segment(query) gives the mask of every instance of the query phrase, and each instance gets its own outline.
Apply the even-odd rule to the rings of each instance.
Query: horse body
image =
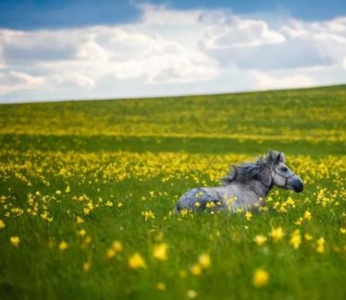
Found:
[[[223,179],[223,186],[219,187],[208,187],[191,189],[181,196],[176,206],[176,211],[179,212],[184,209],[192,211],[204,210],[205,208],[216,210],[228,210],[234,212],[238,210],[255,210],[265,205],[265,198],[274,185],[286,189],[290,189],[300,193],[303,189],[303,181],[285,165],[285,158],[283,153],[274,151],[270,151],[265,159],[261,158],[254,163],[246,163],[237,167],[233,166],[234,170]]]
[[[238,209],[245,209],[248,207],[253,207],[260,203],[260,196],[256,194],[253,190],[246,186],[243,186],[236,184],[224,187],[218,187],[196,188],[190,190],[183,195],[180,199],[176,207],[178,211],[185,208],[196,210],[205,209],[208,205],[213,208],[218,209],[227,209],[231,211],[235,211]]]

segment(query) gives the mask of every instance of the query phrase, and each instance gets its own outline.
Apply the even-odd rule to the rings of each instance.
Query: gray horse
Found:
[[[256,210],[265,205],[265,198],[272,188],[275,186],[285,189],[293,190],[298,193],[303,191],[303,182],[296,174],[285,165],[285,155],[281,152],[271,151],[263,158],[259,158],[255,163],[245,163],[239,166],[233,166],[233,170],[222,180],[223,184],[221,187],[215,187],[195,188],[188,191],[180,198],[176,206],[176,212],[180,212],[185,209],[189,211],[194,211],[203,210],[207,208],[214,210],[228,210],[234,212],[240,210],[245,211],[252,210]]]

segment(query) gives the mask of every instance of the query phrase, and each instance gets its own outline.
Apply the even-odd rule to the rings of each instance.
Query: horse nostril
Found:
[[[302,182],[298,180],[296,181],[295,181],[293,185],[294,191],[298,193],[303,191],[303,189],[304,187]]]

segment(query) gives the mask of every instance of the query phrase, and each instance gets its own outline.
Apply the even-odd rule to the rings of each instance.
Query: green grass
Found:
[[[345,143],[346,139],[346,86],[324,88],[239,94],[153,99],[0,105],[0,299],[187,299],[195,293],[199,299],[345,299],[346,255],[346,169]],[[266,211],[246,219],[245,214],[209,213],[181,216],[172,213],[174,205],[181,194],[192,187],[219,185],[218,180],[228,169],[229,165],[253,159],[271,149],[286,152],[288,163],[305,181],[305,190],[301,194],[275,189],[270,195]],[[253,285],[253,274],[260,267],[269,273],[269,282],[259,289]],[[201,254],[208,254],[212,263],[198,275],[191,273]],[[161,261],[152,256],[155,245],[168,244],[167,260]],[[132,269],[128,261],[136,251],[144,258],[146,268]],[[109,259],[106,254],[114,241],[120,241],[124,249]],[[285,236],[276,243],[271,236],[272,228],[283,228]],[[291,237],[297,229],[301,238],[298,250],[293,247]],[[268,240],[259,247],[253,240],[258,235],[264,235]],[[325,240],[323,252],[317,251],[320,238]],[[16,235],[21,240],[17,247],[10,242]],[[64,251],[58,247],[63,240],[69,246]],[[156,216],[146,220],[144,213],[150,211]],[[164,284],[164,291],[157,288],[159,283]],[[310,221],[306,216],[307,211],[311,213]],[[305,239],[307,233],[313,240]]]

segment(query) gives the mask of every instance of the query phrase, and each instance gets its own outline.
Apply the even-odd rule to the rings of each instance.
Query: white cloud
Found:
[[[95,80],[83,74],[77,72],[73,72],[71,73],[67,73],[55,74],[47,78],[48,82],[53,86],[61,85],[70,86],[76,86],[88,88],[93,88],[95,85]]]
[[[258,89],[263,90],[271,89],[274,87],[277,89],[283,88],[302,87],[310,87],[314,85],[313,79],[306,75],[300,74],[296,74],[285,76],[273,76],[263,72],[257,71],[251,71],[252,75],[256,82]]]
[[[158,33],[144,33],[146,24],[127,26],[100,26],[87,28],[82,30],[33,32],[14,32],[9,39],[3,39],[2,44],[5,50],[5,58],[11,68],[18,69],[23,67],[40,72],[45,75],[51,84],[68,85],[74,83],[79,86],[93,87],[98,80],[105,76],[112,75],[118,80],[142,78],[144,82],[153,83],[187,82],[209,80],[218,75],[217,63],[198,49],[191,49],[178,42],[163,37]]]
[[[328,59],[333,63],[339,64],[346,55],[346,18],[338,18],[338,19],[322,22],[306,23],[295,21],[291,21],[288,26],[283,26],[280,30],[286,35],[287,39],[291,41],[292,45],[309,44],[316,50],[307,52],[310,54],[317,54]]]
[[[262,20],[255,20],[243,18],[236,16],[231,16],[227,17],[222,17],[215,22],[214,18],[203,18],[207,25],[209,25],[205,33],[206,40],[204,40],[206,48],[217,49],[223,49],[255,47],[258,46],[276,44],[280,44],[285,41],[285,37],[279,33],[269,29],[267,23]],[[237,51],[241,51],[241,49],[237,49]]]
[[[108,61],[112,54],[105,49],[101,47],[98,43],[91,39],[79,45],[78,49],[76,53],[76,58],[79,59],[89,61]]]
[[[215,62],[201,52],[191,50],[178,43],[173,42],[160,39],[153,39],[143,46],[140,51],[123,61],[116,61],[112,62],[113,66],[112,73],[119,79],[126,79],[131,78],[144,77],[144,81],[148,83],[159,83],[182,82],[200,81],[213,79],[217,74],[217,66]]]
[[[235,65],[240,68],[253,70],[294,69],[309,68],[313,66],[321,66],[332,65],[336,63],[340,63],[340,57],[344,57],[346,52],[346,32],[342,31],[344,19],[339,19],[323,23],[305,23],[295,20],[288,20],[284,25],[277,28],[269,29],[268,25],[264,20],[260,21],[237,18],[225,19],[222,21],[218,20],[214,26],[205,33],[206,37],[202,44],[205,49],[210,55],[218,60],[230,65]],[[226,29],[221,29],[224,24]]]
[[[36,98],[39,92],[42,99],[52,99],[71,94],[74,98],[88,95],[104,97],[145,96],[164,94],[168,95],[246,90],[310,86],[314,84],[328,84],[346,82],[346,17],[328,21],[308,23],[293,19],[281,18],[281,23],[262,18],[236,15],[229,11],[221,10],[174,10],[163,6],[141,5],[142,17],[131,25],[97,26],[73,29],[33,31],[30,32],[0,29],[0,83],[2,99],[8,101],[13,93],[17,99],[23,95],[26,100],[31,93]]]
[[[71,32],[66,30],[58,31],[41,31],[35,32],[13,31],[7,30],[0,35],[0,42],[2,46],[5,59],[11,64],[29,64],[41,61],[56,61],[75,58],[75,55],[79,45],[83,42],[81,37],[75,32]]]
[[[2,52],[2,48],[0,46],[0,70],[4,68],[5,66]]]
[[[39,88],[43,86],[45,82],[44,78],[27,74],[20,72],[11,71],[7,74],[0,74],[0,95],[6,95],[14,92],[21,91],[25,91],[34,90]]]

